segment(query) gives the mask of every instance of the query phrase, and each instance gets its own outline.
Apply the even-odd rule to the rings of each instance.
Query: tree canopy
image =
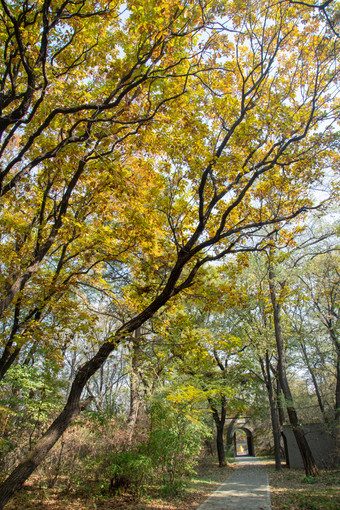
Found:
[[[226,256],[267,250],[278,231],[282,246],[291,245],[312,210],[321,214],[338,199],[339,183],[339,82],[337,1],[316,5],[306,2],[284,1],[272,4],[264,1],[132,1],[49,0],[29,2],[1,0],[0,181],[0,315],[2,319],[0,373],[3,378],[11,367],[47,362],[56,377],[77,334],[82,335],[94,354],[75,367],[65,405],[34,447],[2,486],[1,508],[29,476],[84,407],[81,397],[85,388],[110,355],[128,342],[136,344],[134,332],[176,305],[182,294],[205,285],[204,274],[216,263],[224,263]],[[99,321],[104,312],[114,320],[107,332]]]

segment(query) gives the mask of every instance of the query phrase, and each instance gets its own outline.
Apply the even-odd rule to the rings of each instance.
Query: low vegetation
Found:
[[[122,486],[120,490],[114,491],[108,482],[104,483],[85,475],[72,480],[64,474],[57,479],[51,488],[51,474],[47,466],[32,478],[7,506],[8,510],[16,510],[20,508],[46,510],[108,510],[113,508],[119,510],[194,510],[215,490],[224,482],[235,468],[233,462],[229,463],[227,467],[221,469],[213,456],[204,451],[200,457],[195,467],[195,473],[176,491],[166,491],[160,479],[147,487],[147,491],[136,493],[131,485]],[[285,468],[280,472],[276,472],[273,460],[267,459],[266,468],[269,474],[272,510],[338,510],[340,501],[340,469],[322,470],[317,478],[305,477],[303,469],[289,469]]]
[[[337,510],[340,506],[340,469],[328,470],[322,470],[317,477],[306,477],[302,469],[284,469],[280,472],[276,472],[273,468],[270,471],[271,501],[273,510]]]
[[[108,510],[113,508],[119,510],[189,510],[197,508],[201,502],[225,480],[233,468],[229,466],[223,469],[219,468],[216,460],[210,455],[204,454],[200,458],[196,467],[196,473],[176,492],[163,489],[164,485],[159,479],[157,483],[150,484],[147,490],[142,493],[136,493],[131,485],[123,487],[117,491],[113,491],[108,480],[105,484],[86,477],[73,480],[70,485],[70,478],[64,475],[58,478],[53,487],[50,486],[50,478],[47,472],[41,471],[32,477],[22,490],[18,493],[8,505],[8,510],[16,510],[20,508],[27,510],[81,510]]]

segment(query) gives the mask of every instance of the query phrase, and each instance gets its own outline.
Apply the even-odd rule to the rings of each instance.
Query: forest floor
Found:
[[[325,470],[321,470],[319,475],[315,478],[305,476],[304,469],[289,469],[285,467],[279,472],[275,471],[274,462],[268,469],[271,497],[272,510],[340,510],[340,469]]]
[[[34,476],[16,496],[6,505],[6,510],[133,510],[194,510],[214,491],[221,485],[235,468],[233,463],[222,469],[214,462],[212,456],[202,458],[197,469],[197,474],[181,493],[177,495],[167,495],[162,492],[159,487],[152,487],[138,502],[129,494],[114,495],[108,490],[101,491],[90,483],[83,482],[76,487],[64,488],[61,479],[54,488],[48,488],[40,477]],[[276,472],[273,461],[268,459],[266,467],[269,474],[272,506],[272,510],[336,510],[340,508],[340,470],[323,471],[316,479],[304,476],[303,470],[283,468],[282,472]]]
[[[100,491],[97,486],[89,481],[82,481],[78,484],[65,488],[66,480],[60,478],[54,488],[47,488],[46,481],[37,475],[33,475],[25,485],[23,489],[17,493],[7,505],[5,510],[194,510],[214,491],[223,483],[230,473],[235,469],[232,464],[225,468],[219,468],[212,455],[201,459],[197,468],[197,473],[178,495],[166,494],[158,487],[149,487],[147,493],[138,500],[128,493],[115,495],[107,489]]]

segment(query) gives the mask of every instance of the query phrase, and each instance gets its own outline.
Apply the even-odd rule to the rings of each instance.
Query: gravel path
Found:
[[[253,457],[236,457],[237,468],[228,478],[204,503],[199,506],[198,510],[271,510],[270,496],[267,473],[261,460]]]

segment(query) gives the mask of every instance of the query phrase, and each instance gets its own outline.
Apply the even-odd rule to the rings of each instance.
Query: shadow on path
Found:
[[[269,485],[268,484],[268,476],[265,467],[265,463],[259,459],[252,457],[237,457],[236,462],[237,468],[219,488],[202,504],[198,508],[198,510],[271,510]]]

